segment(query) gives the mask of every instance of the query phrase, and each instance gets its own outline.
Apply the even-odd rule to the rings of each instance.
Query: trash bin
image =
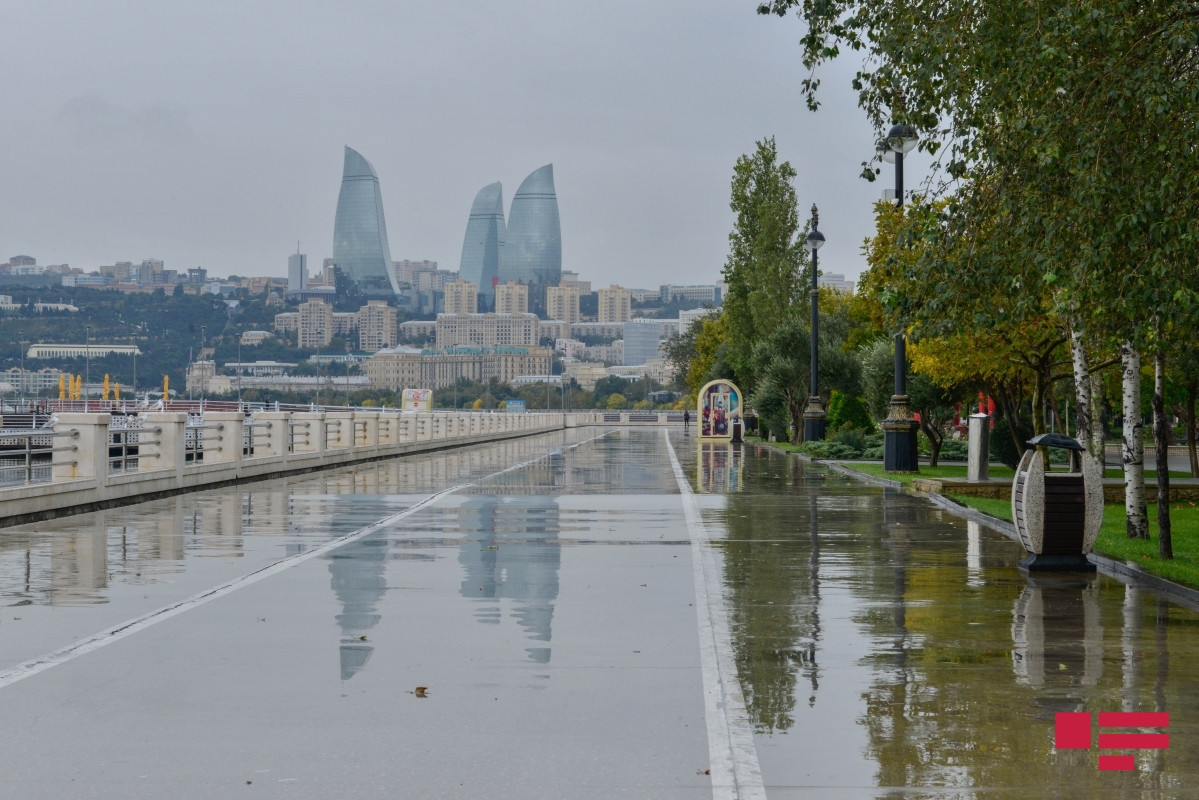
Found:
[[[1078,441],[1061,434],[1044,434],[1027,441],[1032,447],[1022,457],[1013,479],[1011,498],[1013,520],[1020,540],[1029,555],[1019,563],[1023,569],[1057,571],[1095,571],[1095,566],[1086,558],[1093,548],[1103,517],[1102,463],[1091,455]],[[1061,448],[1070,452],[1069,472],[1051,472],[1040,448]]]

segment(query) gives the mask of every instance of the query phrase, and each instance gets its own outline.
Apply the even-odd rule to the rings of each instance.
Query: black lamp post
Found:
[[[818,305],[818,251],[825,241],[825,237],[818,229],[818,209],[813,203],[811,229],[805,240],[804,247],[811,255],[811,283],[810,287],[811,305],[810,338],[810,388],[807,406],[803,414],[804,424],[804,441],[814,441],[821,440],[825,437],[826,415],[819,392],[818,379],[818,352],[819,330]]]
[[[906,346],[904,333],[902,329],[895,334],[894,361],[894,393],[891,399],[888,418],[882,424],[885,436],[884,445],[884,471],[909,473],[918,472],[917,429],[906,388]],[[885,160],[893,160],[895,164],[895,200],[900,208],[903,203],[903,155],[915,147],[919,137],[912,126],[902,123],[893,126],[880,147]]]

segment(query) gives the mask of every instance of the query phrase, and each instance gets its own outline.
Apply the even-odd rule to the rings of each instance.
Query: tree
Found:
[[[734,170],[730,206],[735,215],[735,225],[729,236],[730,250],[723,272],[728,289],[723,305],[722,318],[727,326],[725,340],[729,345],[727,359],[734,372],[734,378],[746,392],[752,392],[757,383],[757,372],[751,355],[754,345],[780,328],[801,295],[800,275],[808,257],[800,245],[796,195],[793,183],[797,173],[788,162],[779,163],[774,137],[757,142],[754,153],[739,157]]]
[[[769,0],[758,11],[783,15],[796,8],[809,26],[802,40],[804,64],[813,68],[847,48],[870,54],[854,81],[860,103],[880,129],[895,121],[909,122],[927,134],[922,147],[943,154],[937,168],[943,185],[955,188],[941,239],[958,252],[954,269],[941,268],[924,288],[934,303],[951,302],[962,290],[938,291],[950,274],[978,297],[1002,298],[1010,319],[1017,320],[1049,296],[1058,312],[1089,337],[1123,345],[1127,374],[1133,355],[1152,342],[1164,360],[1161,342],[1149,334],[1149,313],[1194,324],[1199,303],[1195,233],[1199,202],[1187,180],[1199,167],[1193,132],[1199,119],[1199,14],[1193,2],[1147,4],[1133,0],[1048,5],[1015,0],[981,3],[950,0]],[[1137,490],[1135,453],[1127,453],[1129,503]],[[818,78],[805,81],[809,105],[815,109]],[[1083,381],[1079,381],[1079,407],[1089,411]],[[1019,242],[1020,259],[1011,259],[1011,242]],[[871,178],[878,170],[866,164],[864,171]]]

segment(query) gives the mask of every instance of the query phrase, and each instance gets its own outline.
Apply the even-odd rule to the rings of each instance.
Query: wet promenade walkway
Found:
[[[581,429],[210,491],[0,531],[0,796],[27,798],[341,798],[842,798],[1189,797],[1199,788],[1199,614],[1107,577],[1031,581],[1014,568],[1023,553],[1004,536],[958,521],[921,500],[856,483],[763,448],[698,450],[680,431]],[[1096,750],[1053,750],[1056,711],[1160,711],[1170,713],[1170,749],[1121,750],[1137,758],[1134,771],[1098,771]]]

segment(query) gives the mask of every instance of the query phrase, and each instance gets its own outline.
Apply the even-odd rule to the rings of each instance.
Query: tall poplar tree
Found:
[[[773,334],[794,311],[795,304],[801,295],[800,275],[808,258],[799,241],[798,205],[794,184],[796,172],[789,162],[779,162],[775,141],[772,137],[756,143],[755,152],[738,158],[732,181],[730,206],[735,215],[735,225],[729,236],[730,250],[722,273],[729,290],[723,302],[723,317],[726,322],[729,348],[727,358],[743,391],[752,392],[758,382],[758,368],[753,359],[753,346]]]

